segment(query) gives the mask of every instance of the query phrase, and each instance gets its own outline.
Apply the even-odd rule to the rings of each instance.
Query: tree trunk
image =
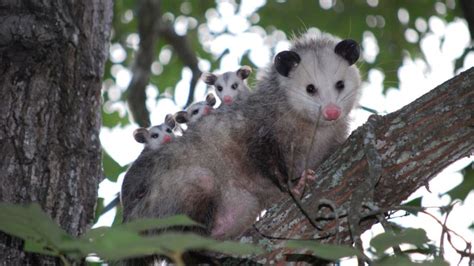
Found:
[[[0,201],[15,203],[38,202],[47,213],[68,232],[74,235],[82,234],[93,222],[98,183],[102,180],[101,159],[101,149],[99,140],[101,97],[101,80],[108,48],[113,8],[113,0],[73,1],[56,0],[50,1],[29,1],[3,0],[0,5],[0,179]],[[22,252],[22,241],[0,233],[0,261],[5,265],[59,265],[58,259]]]
[[[368,212],[363,206],[371,205],[381,208],[385,208],[398,205],[421,186],[428,184],[429,180],[451,163],[461,158],[472,155],[474,151],[474,67],[448,81],[396,112],[383,116],[370,116],[369,121],[352,133],[348,140],[316,170],[317,181],[311,184],[309,191],[301,201],[302,206],[313,218],[317,215],[334,216],[334,212],[328,211],[331,207],[336,209],[340,219],[332,218],[322,222],[316,222],[323,230],[315,229],[290,197],[285,198],[275,204],[255,226],[256,230],[249,230],[240,240],[247,242],[258,244],[271,251],[259,257],[250,258],[265,264],[288,261],[287,254],[296,252],[283,248],[286,239],[317,239],[323,243],[338,243],[351,244],[352,240],[349,231],[348,221],[354,213],[362,215]],[[368,229],[376,220],[372,219],[361,224],[362,229]]]

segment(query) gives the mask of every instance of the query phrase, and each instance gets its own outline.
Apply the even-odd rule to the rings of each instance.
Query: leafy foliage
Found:
[[[416,198],[410,201],[405,203],[404,206],[416,207],[420,207],[422,206],[421,202],[422,204],[422,197],[417,197],[419,198]],[[409,212],[416,215],[418,212],[418,211],[414,209],[414,210],[411,211],[411,209]]]
[[[451,200],[453,201],[456,199],[465,200],[469,193],[474,190],[474,169],[472,164],[465,167],[461,172],[463,173],[464,179],[458,186],[445,193],[450,196]]]
[[[37,204],[33,204],[25,206],[18,206],[6,203],[0,203],[0,213],[5,214],[0,221],[0,230],[11,235],[21,238],[25,241],[25,251],[61,257],[63,261],[67,262],[66,258],[76,260],[83,258],[90,254],[95,254],[106,260],[121,260],[126,258],[156,254],[167,256],[171,258],[180,258],[184,252],[191,250],[204,250],[222,253],[240,255],[261,253],[261,249],[249,244],[244,244],[227,241],[222,242],[190,233],[163,233],[156,235],[141,235],[144,231],[164,229],[175,226],[201,226],[185,216],[177,216],[161,219],[145,219],[110,227],[101,227],[89,230],[86,234],[78,238],[71,236],[63,230],[45,214]]]
[[[294,249],[311,251],[314,256],[331,261],[337,261],[347,257],[358,257],[376,265],[419,265],[420,262],[424,265],[448,265],[443,259],[436,257],[436,250],[429,243],[426,233],[423,229],[416,229],[409,228],[396,232],[385,232],[374,237],[370,242],[370,246],[368,250],[372,255],[370,258],[355,248],[350,246],[335,245],[321,244],[315,241],[288,241],[286,247]],[[387,249],[398,246],[401,244],[411,244],[416,246],[416,249],[405,249],[402,254],[392,255],[385,253]],[[430,254],[435,256],[435,260],[427,260],[414,262],[407,256],[412,253]]]
[[[321,244],[314,241],[298,241],[294,240],[287,242],[287,247],[295,249],[307,249],[311,251],[316,256],[325,259],[334,261],[343,258],[348,257],[352,257],[356,256],[358,257],[362,257],[362,253],[356,249],[352,247],[346,246],[333,245],[325,244]]]
[[[102,161],[105,174],[107,178],[111,181],[117,181],[118,176],[127,169],[127,166],[121,166],[114,160],[110,157],[107,152],[103,151]]]
[[[387,232],[379,235],[375,237],[371,240],[370,244],[375,250],[375,254],[379,256],[383,254],[387,249],[402,244],[412,244],[416,246],[420,246],[428,242],[429,240],[426,235],[426,232],[422,229],[415,229],[409,228],[397,234],[391,232]]]

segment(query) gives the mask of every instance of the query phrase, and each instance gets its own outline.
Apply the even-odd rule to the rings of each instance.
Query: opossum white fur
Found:
[[[258,81],[256,91],[249,97],[224,108],[219,108],[199,123],[191,124],[184,136],[162,147],[159,153],[153,152],[141,155],[130,169],[138,168],[130,175],[142,174],[147,181],[144,185],[145,196],[124,209],[124,220],[128,221],[141,217],[164,217],[177,214],[185,214],[206,226],[204,233],[218,239],[226,239],[237,236],[250,227],[261,210],[285,193],[288,179],[298,176],[306,169],[315,169],[330,152],[348,137],[348,114],[356,106],[360,92],[360,75],[354,63],[359,56],[359,45],[351,40],[340,41],[328,34],[317,35],[306,35],[295,40],[290,50],[282,52],[275,56],[274,63],[266,68]]]
[[[206,101],[202,101],[191,104],[186,110],[187,111],[181,111],[176,113],[175,116],[175,120],[179,123],[188,123],[188,124],[197,122],[198,121],[204,116],[210,114],[213,109],[213,107],[216,103],[216,100],[213,94],[208,94],[205,100]]]
[[[245,81],[252,72],[252,68],[248,66],[243,66],[236,71],[226,72],[222,74],[218,75],[210,73],[203,73],[201,78],[205,83],[209,85],[214,86],[216,94],[223,104],[229,105],[239,98],[244,100],[250,94],[250,90]]]
[[[164,123],[156,126],[152,126],[151,128],[147,129],[142,127],[135,130],[133,134],[136,141],[145,145],[145,150],[149,149],[153,150],[157,150],[164,144],[172,141],[176,137],[173,133],[174,127],[175,129],[176,124],[173,117],[170,114],[166,116]]]

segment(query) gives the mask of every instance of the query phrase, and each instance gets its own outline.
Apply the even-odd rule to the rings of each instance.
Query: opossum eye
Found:
[[[172,133],[172,130],[169,128],[167,128],[166,131],[168,133]]]
[[[223,90],[222,85],[221,87],[220,85],[216,87],[219,92]]]
[[[150,135],[152,136],[151,137],[155,139],[159,137],[159,134],[158,133],[154,133]]]
[[[200,110],[196,109],[192,111],[192,115],[197,115],[199,111]]]
[[[308,86],[307,84],[306,91],[310,94],[314,94],[318,91],[317,90],[313,84],[309,84]]]
[[[340,80],[335,84],[335,87],[338,91],[342,91],[344,89],[345,85],[344,86],[344,81]]]
[[[236,88],[237,90],[238,85],[239,84],[235,83],[231,85],[231,88],[235,90]]]

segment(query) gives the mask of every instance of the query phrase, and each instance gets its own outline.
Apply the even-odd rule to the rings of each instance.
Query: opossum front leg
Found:
[[[308,170],[304,170],[296,184],[291,188],[291,192],[296,196],[302,196],[305,188],[308,183],[316,180],[316,176],[315,171],[314,171],[310,169],[306,169]]]

